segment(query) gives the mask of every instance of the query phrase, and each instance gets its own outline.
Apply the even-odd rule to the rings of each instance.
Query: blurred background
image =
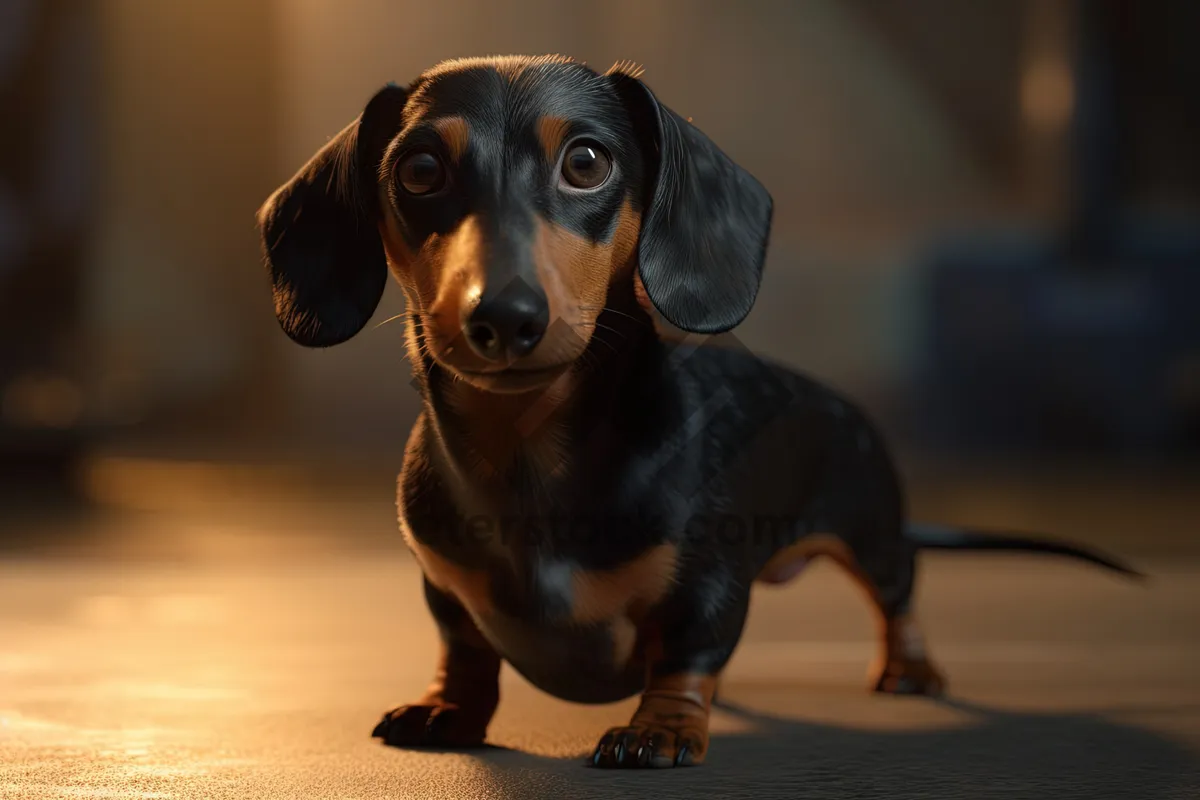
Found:
[[[735,335],[751,351],[813,374],[859,401],[890,437],[918,519],[1044,532],[1107,548],[1154,576],[1144,587],[1058,560],[928,554],[917,605],[959,705],[885,700],[863,692],[862,673],[872,654],[871,618],[851,582],[823,563],[789,588],[756,590],[747,629],[721,693],[775,723],[716,713],[712,765],[648,784],[659,798],[832,796],[1184,798],[1200,796],[1200,580],[1200,3],[1195,0],[508,0],[205,0],[0,0],[0,798],[127,797],[596,797],[641,781],[579,768],[600,733],[633,709],[561,704],[504,671],[504,701],[489,735],[506,748],[471,756],[387,752],[366,736],[383,708],[417,697],[429,679],[437,638],[396,525],[394,481],[418,403],[401,343],[402,293],[390,286],[373,323],[349,343],[321,352],[294,346],[276,325],[253,218],[260,204],[389,81],[405,83],[442,58],[559,51],[603,70],[618,59],[640,62],[655,93],[763,181],[776,199],[771,252],[758,305]]]
[[[920,514],[1034,526],[1104,538],[1106,530],[1144,541],[1194,539],[1200,414],[1200,57],[1190,38],[1200,27],[1200,5],[1186,0],[911,0],[900,4],[859,0],[612,0],[602,6],[560,0],[403,2],[396,0],[215,0],[202,4],[114,0],[3,0],[0,16],[0,481],[5,511],[41,513],[188,503],[201,507],[303,485],[391,495],[390,480],[418,405],[402,355],[402,324],[372,327],[345,346],[316,352],[293,346],[275,326],[254,226],[255,208],[389,80],[404,83],[440,59],[476,54],[563,52],[603,69],[620,58],[640,62],[653,89],[768,185],[777,207],[766,280],[757,308],[735,335],[753,351],[812,373],[861,401],[892,438]],[[390,286],[376,320],[401,312],[401,292]],[[30,528],[4,524],[28,545]]]

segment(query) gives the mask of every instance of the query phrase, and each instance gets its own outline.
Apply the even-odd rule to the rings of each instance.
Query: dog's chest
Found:
[[[461,603],[494,648],[531,682],[553,695],[579,702],[607,702],[636,692],[642,677],[641,653],[652,636],[648,623],[653,609],[667,596],[676,578],[677,552],[673,544],[654,545],[611,569],[589,569],[569,558],[534,555],[513,565],[513,559],[497,559],[482,567],[464,567],[410,536],[410,544],[429,582]]]

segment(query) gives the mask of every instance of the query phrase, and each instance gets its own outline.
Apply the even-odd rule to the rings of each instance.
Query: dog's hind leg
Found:
[[[809,535],[777,554],[762,572],[757,580],[767,583],[781,583],[791,579],[813,558],[824,556],[833,559],[862,587],[876,613],[878,628],[879,652],[869,671],[870,686],[874,691],[897,694],[939,695],[945,690],[945,680],[930,658],[912,608],[916,548],[902,537],[851,537],[852,541],[865,543],[857,548],[847,544],[847,538],[838,535],[817,533]]]
[[[940,695],[945,691],[946,681],[931,659],[913,608],[913,596],[916,573],[916,548],[900,535],[893,537],[867,537],[868,546],[856,548],[845,544],[834,548],[830,554],[864,590],[876,611],[878,630],[878,653],[869,670],[870,688],[875,691],[896,694]]]

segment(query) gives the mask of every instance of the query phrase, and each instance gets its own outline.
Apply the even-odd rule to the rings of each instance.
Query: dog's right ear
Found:
[[[387,281],[387,264],[377,225],[379,210],[376,195],[378,168],[387,144],[400,129],[407,91],[390,84],[373,97],[358,119],[333,138],[292,179],[275,191],[258,212],[258,222],[268,271],[273,286],[275,310],[280,325],[291,339],[307,347],[325,347],[343,343],[361,330],[376,310]]]

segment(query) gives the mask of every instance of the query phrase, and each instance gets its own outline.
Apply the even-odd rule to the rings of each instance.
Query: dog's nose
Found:
[[[518,280],[494,297],[485,297],[467,319],[464,331],[470,347],[480,356],[491,361],[519,358],[531,352],[543,338],[548,325],[549,309],[545,297]]]

